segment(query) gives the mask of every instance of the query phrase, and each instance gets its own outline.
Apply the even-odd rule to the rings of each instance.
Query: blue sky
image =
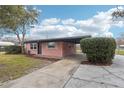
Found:
[[[123,33],[124,26],[123,28],[122,23],[114,25],[106,24],[109,18],[107,19],[106,20],[107,12],[109,15],[111,11],[114,11],[111,9],[115,9],[116,5],[115,6],[109,5],[81,5],[83,6],[75,5],[55,5],[40,5],[38,6],[34,6],[38,9],[42,11],[38,19],[39,23],[39,29],[38,27],[34,27],[36,28],[32,30],[31,34],[37,37],[41,37],[45,38],[44,37],[43,35],[46,33],[45,30],[46,30],[48,35],[50,36],[48,37],[54,37],[59,36],[57,37],[69,36],[67,35],[71,36],[71,35],[73,36],[74,34],[81,35],[81,31],[82,33],[82,35],[87,33],[89,34],[91,30],[91,34],[92,34],[95,36],[102,36],[103,34],[105,35],[112,34],[113,37],[117,38],[122,31]],[[59,30],[58,29],[68,30],[66,32],[62,32]],[[67,22],[75,22],[72,24],[67,24]],[[41,24],[44,23],[46,24],[47,21],[47,25],[45,25]],[[97,31],[92,31],[92,29],[95,30],[99,30]],[[76,32],[72,31],[72,29],[75,30],[75,31]],[[57,23],[54,24],[55,20]],[[66,20],[66,25],[65,23]],[[96,21],[95,23],[93,22]],[[104,21],[106,22],[101,22]],[[102,30],[105,29],[104,31]],[[121,5],[120,7],[122,7]],[[53,25],[52,23],[53,21]],[[77,30],[77,33],[76,31]],[[72,33],[73,32],[75,33]]]
[[[98,5],[81,5],[83,6],[79,5],[72,5],[74,6],[70,5],[62,5],[64,6],[57,5],[53,6],[55,5],[44,5],[40,6],[40,5],[35,7],[39,8],[38,9],[42,10],[42,14],[40,16],[40,20],[47,18],[60,18],[65,19],[69,18],[80,19],[86,19],[91,17],[97,13],[97,12],[106,11],[110,9],[116,7],[114,6]]]

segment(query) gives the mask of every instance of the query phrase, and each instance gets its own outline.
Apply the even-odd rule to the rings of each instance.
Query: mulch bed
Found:
[[[89,61],[82,61],[81,64],[91,65],[102,66],[109,66],[113,64],[111,63],[104,64],[102,63],[93,63]]]

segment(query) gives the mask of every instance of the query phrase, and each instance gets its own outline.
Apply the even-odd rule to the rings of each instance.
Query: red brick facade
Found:
[[[50,57],[61,58],[66,56],[75,54],[76,52],[76,47],[75,43],[65,42],[55,42],[55,48],[48,48],[48,42],[42,42],[44,43],[39,43],[40,45],[39,49],[40,48],[41,48],[40,51],[41,49],[41,54],[38,54],[38,46],[37,49],[31,49],[30,47],[30,43],[26,43],[25,45],[25,49],[26,53],[28,53],[43,57]]]

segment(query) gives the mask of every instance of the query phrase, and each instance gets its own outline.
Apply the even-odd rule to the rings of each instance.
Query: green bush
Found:
[[[5,52],[8,54],[17,54],[21,53],[21,48],[22,47],[13,45],[11,46],[6,46],[5,48]]]
[[[105,64],[112,63],[112,60],[114,57],[116,47],[116,43],[114,38],[107,38],[101,37],[97,37],[95,38],[90,38],[82,39],[80,42],[81,47],[82,51],[82,52],[86,53],[86,55],[89,61],[94,64],[99,63]]]

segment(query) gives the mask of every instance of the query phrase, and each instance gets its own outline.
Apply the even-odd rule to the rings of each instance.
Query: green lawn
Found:
[[[40,67],[38,68],[45,66],[47,63],[47,65],[50,64],[50,63],[43,61],[40,59],[39,59],[28,57],[24,55],[6,55],[2,53],[2,55],[0,52],[0,82],[3,82],[9,80],[14,79],[26,74],[27,73],[28,73],[35,68],[36,68]]]
[[[124,50],[116,50],[116,54],[123,55],[124,55]]]

